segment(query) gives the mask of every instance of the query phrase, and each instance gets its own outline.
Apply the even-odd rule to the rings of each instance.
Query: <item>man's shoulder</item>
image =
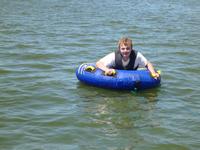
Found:
[[[143,54],[141,52],[137,51],[136,50],[137,57],[143,57]]]
[[[115,57],[115,52],[112,52],[108,54],[107,53],[106,57]]]

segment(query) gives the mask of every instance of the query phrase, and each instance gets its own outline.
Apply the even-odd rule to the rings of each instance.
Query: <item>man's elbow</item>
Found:
[[[96,63],[96,67],[98,67],[99,68],[102,64],[102,62],[98,61]]]
[[[148,68],[149,68],[149,67],[151,64],[149,61],[147,62],[145,67]]]

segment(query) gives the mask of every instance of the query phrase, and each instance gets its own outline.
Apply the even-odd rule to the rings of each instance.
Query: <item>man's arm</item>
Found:
[[[149,61],[146,66],[147,68],[150,72],[153,78],[157,79],[160,75],[158,75],[160,74],[156,72],[153,66]]]

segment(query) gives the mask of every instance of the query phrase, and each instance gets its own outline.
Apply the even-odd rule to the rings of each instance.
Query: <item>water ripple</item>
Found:
[[[90,1],[86,0],[80,1],[51,0],[35,1],[15,1],[1,0],[0,23],[0,117],[0,141],[1,149],[14,149],[18,150],[29,149],[126,149],[160,150],[164,149],[197,150],[199,146],[199,104],[199,49],[200,9],[198,0],[179,1],[168,1],[160,0],[155,3],[151,0],[136,1]],[[162,84],[158,88],[137,92],[108,90],[89,86],[81,83],[76,79],[75,70],[81,63],[94,62],[108,53],[117,49],[117,42],[123,35],[133,38],[135,49],[143,53],[155,66],[162,71]]]

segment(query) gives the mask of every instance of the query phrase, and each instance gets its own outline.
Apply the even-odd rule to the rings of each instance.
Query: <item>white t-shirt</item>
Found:
[[[115,52],[113,52],[100,59],[101,63],[102,61],[106,67],[111,68],[114,66],[115,66]],[[139,52],[137,52],[137,55],[134,66],[135,69],[138,65],[138,68],[145,68],[145,66],[146,66],[148,62],[146,58]],[[122,63],[123,67],[127,65],[128,65],[128,64],[130,60],[129,58],[127,61],[124,61],[122,58]]]

